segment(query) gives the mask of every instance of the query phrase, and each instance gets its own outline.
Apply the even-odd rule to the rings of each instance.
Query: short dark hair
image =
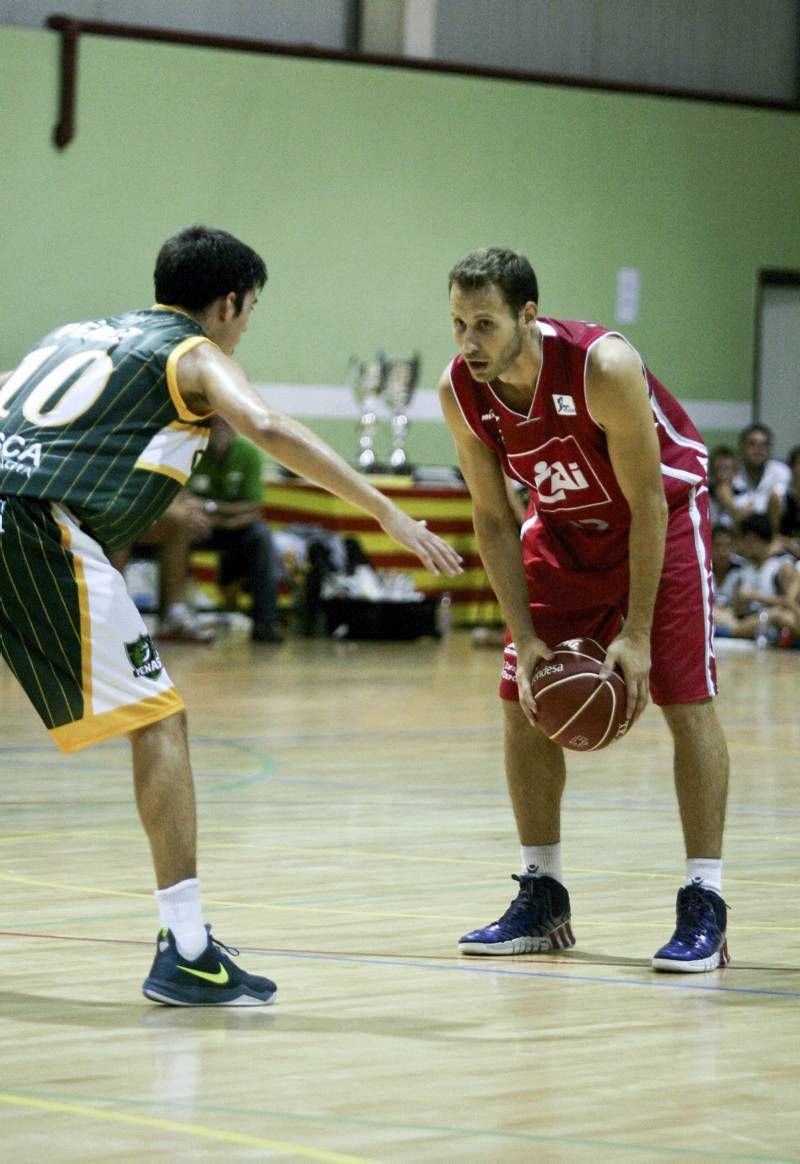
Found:
[[[738,532],[742,535],[752,533],[762,541],[771,542],[773,534],[771,523],[765,514],[755,513],[751,513],[740,521]]]
[[[203,309],[220,297],[234,291],[237,314],[241,311],[248,291],[262,289],[268,278],[266,265],[258,254],[228,232],[194,224],[179,231],[163,243],[156,260],[154,279],[156,299],[160,303],[196,311]]]
[[[774,442],[774,435],[771,428],[767,424],[759,422],[753,422],[744,427],[739,434],[739,439],[740,445],[743,445],[747,437],[755,433],[761,433],[766,436],[771,444]]]
[[[448,291],[456,284],[466,291],[476,290],[493,284],[497,286],[506,302],[514,313],[518,313],[529,300],[538,304],[539,295],[538,282],[533,268],[525,256],[506,248],[490,247],[470,251],[449,272]]]

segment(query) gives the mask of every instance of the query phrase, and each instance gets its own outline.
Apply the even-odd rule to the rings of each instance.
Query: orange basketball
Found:
[[[604,647],[590,638],[568,640],[558,644],[549,660],[540,660],[533,673],[532,687],[537,706],[537,725],[544,734],[563,747],[578,751],[590,751],[604,748],[627,733],[629,722],[625,713],[627,700],[625,682],[617,670],[604,679],[598,675],[606,653]]]

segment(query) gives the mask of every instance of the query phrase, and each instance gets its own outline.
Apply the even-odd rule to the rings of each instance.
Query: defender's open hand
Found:
[[[427,522],[414,520],[397,508],[382,524],[386,533],[415,554],[430,572],[437,575],[455,576],[463,572],[462,558],[449,544],[427,529]]]

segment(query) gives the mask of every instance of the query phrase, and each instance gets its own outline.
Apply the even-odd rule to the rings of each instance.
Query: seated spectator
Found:
[[[712,527],[723,526],[733,529],[737,517],[732,483],[737,471],[737,458],[734,449],[724,443],[711,448],[709,455],[708,482]]]
[[[252,641],[266,643],[279,643],[283,641],[277,618],[277,565],[271,530],[263,518],[263,459],[258,447],[239,435],[219,416],[213,416],[207,448],[198,462],[188,484],[189,491],[200,499],[208,527],[206,533],[193,539],[196,547],[217,550],[220,556],[218,583],[229,606],[234,606],[239,583],[243,582],[252,595]]]
[[[763,514],[768,517],[773,534],[777,532],[785,493],[791,478],[791,473],[787,464],[772,457],[773,435],[769,426],[759,423],[754,423],[745,427],[740,434],[740,467],[733,479],[732,484],[737,522],[751,514]]]
[[[184,491],[179,493],[159,520],[141,534],[135,545],[110,555],[111,563],[122,573],[135,550],[143,548],[157,550],[160,570],[160,617],[157,637],[167,640],[203,643],[211,642],[216,634],[214,628],[204,623],[191,609],[187,600],[189,550],[194,539],[205,537],[210,533],[210,524],[199,499]]]
[[[784,498],[779,527],[779,546],[790,553],[796,558],[800,560],[800,446],[795,446],[788,454],[787,461],[791,474],[791,478]]]
[[[745,560],[734,601],[734,610],[737,620],[736,637],[747,637],[790,646],[800,633],[800,573],[790,554],[772,554],[772,532],[768,518],[762,514],[752,514],[741,521],[739,547]]]
[[[734,534],[729,526],[717,524],[712,528],[712,546],[711,551],[714,604],[713,615],[715,633],[723,637],[743,637],[739,632],[738,619],[735,613],[735,602],[745,560],[734,552]]]

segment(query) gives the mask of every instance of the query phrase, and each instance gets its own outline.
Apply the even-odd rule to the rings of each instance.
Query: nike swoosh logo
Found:
[[[206,980],[216,985],[223,985],[227,984],[229,980],[229,976],[225,967],[221,965],[217,972],[211,973],[198,970],[179,964],[178,969],[195,976],[201,979]]]

